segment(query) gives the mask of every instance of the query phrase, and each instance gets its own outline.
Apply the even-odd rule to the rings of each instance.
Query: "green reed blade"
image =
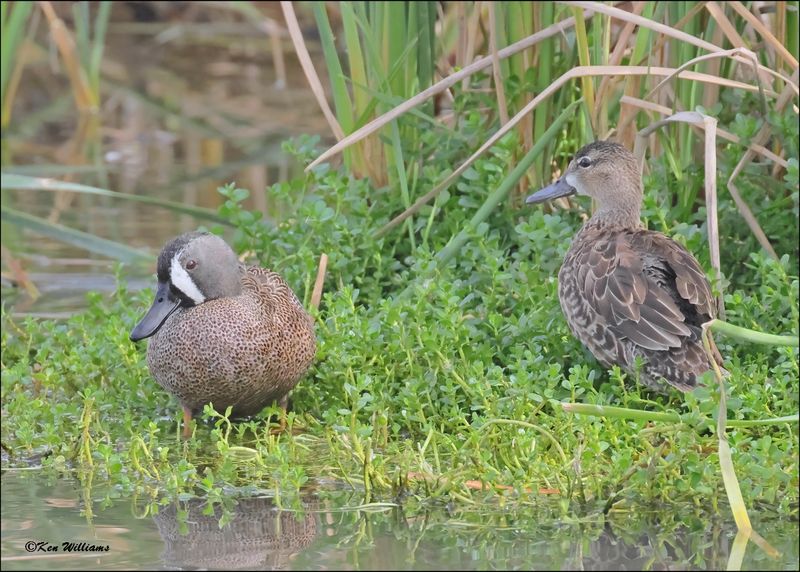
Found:
[[[0,28],[2,32],[0,40],[0,100],[5,101],[6,88],[16,61],[18,48],[23,38],[28,19],[34,6],[33,2],[16,2],[12,4],[4,1],[2,5]]]
[[[385,4],[384,13],[383,39],[385,43],[385,50],[384,70],[390,70],[399,63],[403,62],[403,72],[393,76],[389,81],[392,93],[396,95],[408,95],[405,89],[408,84],[406,78],[410,77],[407,69],[410,65],[410,57],[403,57],[403,53],[408,44],[406,20],[405,3],[401,2],[389,2]]]
[[[363,53],[353,6],[351,2],[341,2],[340,4],[343,30],[349,65],[350,77],[353,86],[354,116],[354,125],[359,128],[367,119],[369,115],[364,115],[371,102],[371,97],[360,87],[369,85],[367,79],[366,64]]]
[[[419,90],[425,89],[431,85],[433,81],[433,70],[435,69],[436,57],[436,39],[434,33],[434,27],[436,19],[436,7],[434,2],[426,1],[418,2],[419,8],[417,15],[417,28],[419,32],[418,49],[418,70]]]
[[[629,61],[630,65],[638,65],[645,60],[648,56],[652,47],[652,34],[651,30],[645,27],[640,27],[636,33],[633,51]],[[650,19],[657,19],[660,15],[654,15],[654,3],[646,3],[641,15],[645,18]],[[664,3],[659,3],[659,12],[663,9]]]
[[[582,16],[582,10],[579,8],[573,8],[573,14],[575,18],[576,46],[578,55],[579,65],[583,66],[587,66],[591,65],[591,61],[585,22]],[[585,102],[589,117],[594,116],[594,106],[595,108],[593,78],[585,76],[581,78],[581,87],[582,97]],[[599,17],[595,14],[594,18]]]
[[[58,224],[50,222],[44,219],[3,206],[0,210],[3,221],[25,228],[37,233],[107,257],[122,261],[134,263],[152,260],[152,256],[147,253],[116,242]]]
[[[556,79],[553,77],[554,39],[545,39],[536,46],[538,53],[538,66],[536,72],[536,89],[539,94]],[[552,101],[548,99],[540,104],[534,111],[533,140],[537,141],[541,138],[549,123],[549,119],[552,115]],[[539,12],[538,24],[539,30],[555,23],[554,17],[555,5],[550,2],[535,3],[533,8]],[[546,154],[542,154],[535,160],[532,181],[536,184],[543,184],[549,179],[550,171],[550,166],[546,158]]]
[[[411,204],[406,171],[403,157],[402,146],[397,121],[391,122],[391,144],[392,154],[396,171],[397,180],[399,184],[404,207],[408,208]],[[409,217],[405,222],[408,230],[410,243],[412,250],[416,248],[416,242],[414,234],[413,217]]]
[[[784,36],[787,40],[787,47],[789,51],[795,59],[800,59],[800,28],[797,23],[800,17],[800,2],[796,0],[788,3],[786,13],[786,31]]]
[[[324,2],[316,1],[312,5],[320,37],[320,41],[328,70],[337,118],[345,134],[351,133],[354,126],[352,106],[343,71],[338,56],[333,33],[327,14]]]
[[[681,423],[685,422],[695,425],[698,421],[690,417],[685,417],[676,412],[661,412],[585,403],[560,402],[561,406],[565,411],[576,414],[610,418],[617,418],[647,422]],[[726,420],[726,427],[744,428],[761,426],[780,425],[785,423],[796,424],[800,423],[800,414],[763,419],[741,420]],[[698,427],[704,428],[715,423],[714,419],[707,418],[700,421]]]
[[[221,217],[213,210],[174,202],[154,197],[117,192],[95,187],[45,178],[33,177],[3,172],[0,176],[0,189],[5,190],[15,189],[20,190],[29,190],[73,192],[103,196],[166,208],[172,211],[194,216],[199,219],[210,220],[218,223],[231,224]]]
[[[709,322],[706,327],[711,330],[716,331],[728,336],[754,343],[783,346],[791,346],[796,347],[800,346],[800,336],[784,335],[777,335],[765,333],[734,325],[718,319]]]
[[[92,45],[88,63],[88,71],[90,86],[99,99],[100,81],[100,70],[102,58],[105,47],[105,39],[112,6],[110,1],[107,0],[100,2],[97,15],[94,24],[93,45]]]

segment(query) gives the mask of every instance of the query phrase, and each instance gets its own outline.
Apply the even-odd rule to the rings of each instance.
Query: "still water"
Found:
[[[296,508],[280,511],[270,498],[243,498],[225,509],[217,506],[210,512],[200,500],[175,501],[162,507],[158,515],[143,516],[130,498],[107,502],[95,497],[89,510],[77,480],[48,478],[35,471],[7,470],[2,477],[2,570],[139,569],[197,569],[428,570],[529,569],[644,570],[726,569],[736,530],[721,518],[695,518],[663,512],[614,512],[606,519],[596,513],[571,521],[544,519],[542,508],[522,507],[469,510],[440,506],[411,514],[400,505],[358,510],[358,493],[317,490],[302,499]],[[755,527],[781,555],[773,559],[751,543],[742,561],[742,569],[794,570],[798,568],[798,521],[756,516]]]

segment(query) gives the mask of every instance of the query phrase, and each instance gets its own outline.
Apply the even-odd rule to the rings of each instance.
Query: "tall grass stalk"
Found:
[[[60,54],[70,81],[77,107],[82,111],[96,111],[98,106],[98,94],[92,92],[87,75],[87,71],[82,65],[74,37],[61,19],[56,13],[50,1],[43,1],[38,4],[45,15],[50,27],[51,34]]]
[[[0,124],[4,129],[9,123],[15,93],[13,77],[20,75],[24,60],[21,56],[20,48],[24,40],[26,30],[33,6],[33,2],[1,2],[0,7],[0,100],[2,102],[2,120]]]
[[[554,63],[555,39],[545,39],[536,46],[536,59],[538,73],[536,79],[536,90],[540,92],[547,87],[552,77]],[[532,139],[536,141],[540,139],[547,127],[548,121],[551,116],[553,107],[549,99],[534,111],[534,115]],[[537,17],[535,24],[540,29],[554,25],[555,5],[550,2],[540,2],[533,5]],[[544,186],[550,175],[550,162],[542,155],[537,158],[531,171],[532,185],[537,186]]]
[[[382,106],[369,96],[369,90],[377,90],[386,95],[408,97],[414,90],[427,88],[432,81],[436,55],[434,28],[436,16],[435,4],[431,2],[403,3],[384,3],[340,2],[339,8],[342,24],[344,45],[348,70],[344,70],[327,12],[331,7],[324,2],[313,2],[312,6],[327,67],[336,116],[344,134],[349,134],[371,119],[373,112]],[[402,179],[396,177],[398,152],[389,148],[397,143],[394,137],[389,137],[394,143],[384,143],[385,152],[375,152],[382,145],[377,142],[361,144],[349,150],[344,160],[357,176],[370,176],[377,185],[385,184],[387,174],[398,185]],[[412,130],[407,133],[401,130],[402,140],[415,147],[420,137]]]
[[[581,66],[591,66],[591,60],[585,22],[580,16],[581,12],[580,8],[576,7],[572,9],[575,20],[575,26],[578,60]],[[595,116],[595,104],[593,80],[588,76],[581,77],[581,94],[590,118]]]
[[[100,67],[105,46],[105,38],[111,11],[111,2],[106,0],[98,3],[93,23],[91,20],[89,2],[78,2],[73,5],[73,13],[75,25],[75,38],[82,68],[87,78],[92,105],[99,106],[100,96]]]

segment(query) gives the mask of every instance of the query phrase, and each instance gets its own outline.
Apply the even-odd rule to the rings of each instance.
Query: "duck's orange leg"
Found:
[[[192,435],[192,428],[191,424],[192,420],[192,414],[191,410],[184,406],[183,408],[183,430],[182,435],[183,439],[189,439]]]
[[[286,426],[286,421],[288,402],[288,395],[284,395],[279,401],[278,404],[282,411],[279,415],[279,426],[270,430],[270,434],[277,435],[285,432]]]

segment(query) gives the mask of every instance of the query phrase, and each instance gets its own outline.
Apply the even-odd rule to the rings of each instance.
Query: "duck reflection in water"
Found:
[[[293,556],[311,544],[318,532],[317,513],[311,512],[315,503],[303,503],[303,509],[311,509],[306,512],[299,512],[277,509],[271,499],[263,498],[237,499],[237,504],[229,508],[215,505],[213,514],[206,515],[207,503],[206,499],[192,499],[187,502],[174,503],[162,508],[153,518],[165,545],[162,559],[166,567],[184,569],[267,570],[279,570],[287,568]],[[229,521],[220,527],[221,519],[226,516],[225,511],[231,512]]]

